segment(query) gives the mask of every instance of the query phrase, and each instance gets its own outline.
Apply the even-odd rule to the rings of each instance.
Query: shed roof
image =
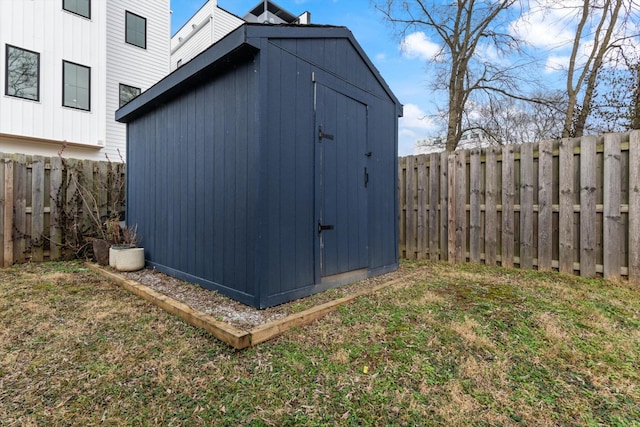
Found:
[[[234,64],[248,59],[256,55],[260,51],[263,39],[278,38],[290,38],[347,39],[368,67],[381,86],[396,105],[401,105],[376,68],[355,39],[350,30],[345,27],[318,25],[275,25],[253,24],[246,23],[241,26],[188,62],[158,82],[126,105],[116,111],[115,116],[116,121],[127,123],[173,98],[187,89],[201,83],[204,75],[209,76],[230,67]]]

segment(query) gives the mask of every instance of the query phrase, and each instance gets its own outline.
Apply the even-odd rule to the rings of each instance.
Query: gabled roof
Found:
[[[244,61],[256,55],[260,51],[262,39],[277,38],[339,38],[349,40],[358,54],[367,65],[386,93],[396,105],[401,105],[378,71],[359,45],[350,31],[345,27],[314,25],[280,25],[244,24],[204,51],[181,67],[177,69],[117,111],[114,116],[117,121],[126,123],[166,102],[184,91],[201,83],[204,75],[209,76],[218,71],[223,70],[238,62]]]

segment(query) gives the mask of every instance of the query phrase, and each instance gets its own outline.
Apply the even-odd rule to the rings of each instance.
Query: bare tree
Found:
[[[620,15],[624,0],[583,0],[583,4],[577,11],[578,24],[572,48],[567,74],[566,88],[568,96],[568,100],[564,122],[563,137],[577,136],[583,136],[588,116],[590,116],[599,74],[603,67],[607,58],[607,54],[621,39],[615,39],[616,32],[620,30],[618,26]],[[580,58],[581,53],[586,50],[585,58]]]
[[[613,54],[608,67],[603,68],[599,75],[594,94],[591,115],[586,126],[589,130],[595,133],[614,132],[622,132],[627,130],[640,128],[640,53],[633,50],[620,47],[613,50]]]
[[[561,116],[558,112],[566,109],[566,97],[561,93],[555,93],[535,96],[539,99],[548,98],[545,102],[533,102],[507,97],[500,99],[490,99],[488,103],[477,106],[472,123],[473,127],[479,129],[493,141],[498,144],[533,142],[545,139],[553,139],[558,138],[562,135],[563,123]]]
[[[452,2],[443,2],[436,0],[375,0],[376,7],[388,21],[395,25],[405,37],[412,30],[424,30],[431,38],[439,43],[441,47],[432,64],[440,70],[436,73],[434,87],[447,91],[446,122],[446,150],[455,150],[465,130],[469,128],[465,122],[465,110],[471,101],[486,100],[498,95],[525,99],[519,92],[518,81],[523,75],[518,65],[484,57],[480,52],[486,48],[493,49],[498,57],[504,57],[511,53],[520,49],[520,42],[508,30],[509,17],[508,13],[519,4],[519,0],[459,0]]]

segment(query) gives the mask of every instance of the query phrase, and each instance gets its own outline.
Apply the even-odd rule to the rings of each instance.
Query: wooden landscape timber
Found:
[[[315,306],[300,312],[291,314],[283,318],[271,321],[254,327],[248,330],[242,329],[218,320],[211,316],[163,294],[149,287],[93,263],[86,263],[88,267],[102,274],[128,291],[156,305],[166,311],[179,317],[189,324],[202,329],[214,337],[238,350],[244,349],[262,343],[278,336],[293,328],[307,325],[321,318],[339,307],[347,304],[360,297],[403,282],[415,276],[415,273],[391,280],[334,300]]]

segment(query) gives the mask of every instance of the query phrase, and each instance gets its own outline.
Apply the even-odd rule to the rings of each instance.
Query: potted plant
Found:
[[[110,225],[113,227],[117,227],[117,231],[113,233],[115,243],[109,248],[109,265],[119,271],[134,271],[142,269],[145,265],[144,248],[136,247],[139,241],[139,237],[137,233],[137,226],[125,226],[121,228],[119,223]]]

